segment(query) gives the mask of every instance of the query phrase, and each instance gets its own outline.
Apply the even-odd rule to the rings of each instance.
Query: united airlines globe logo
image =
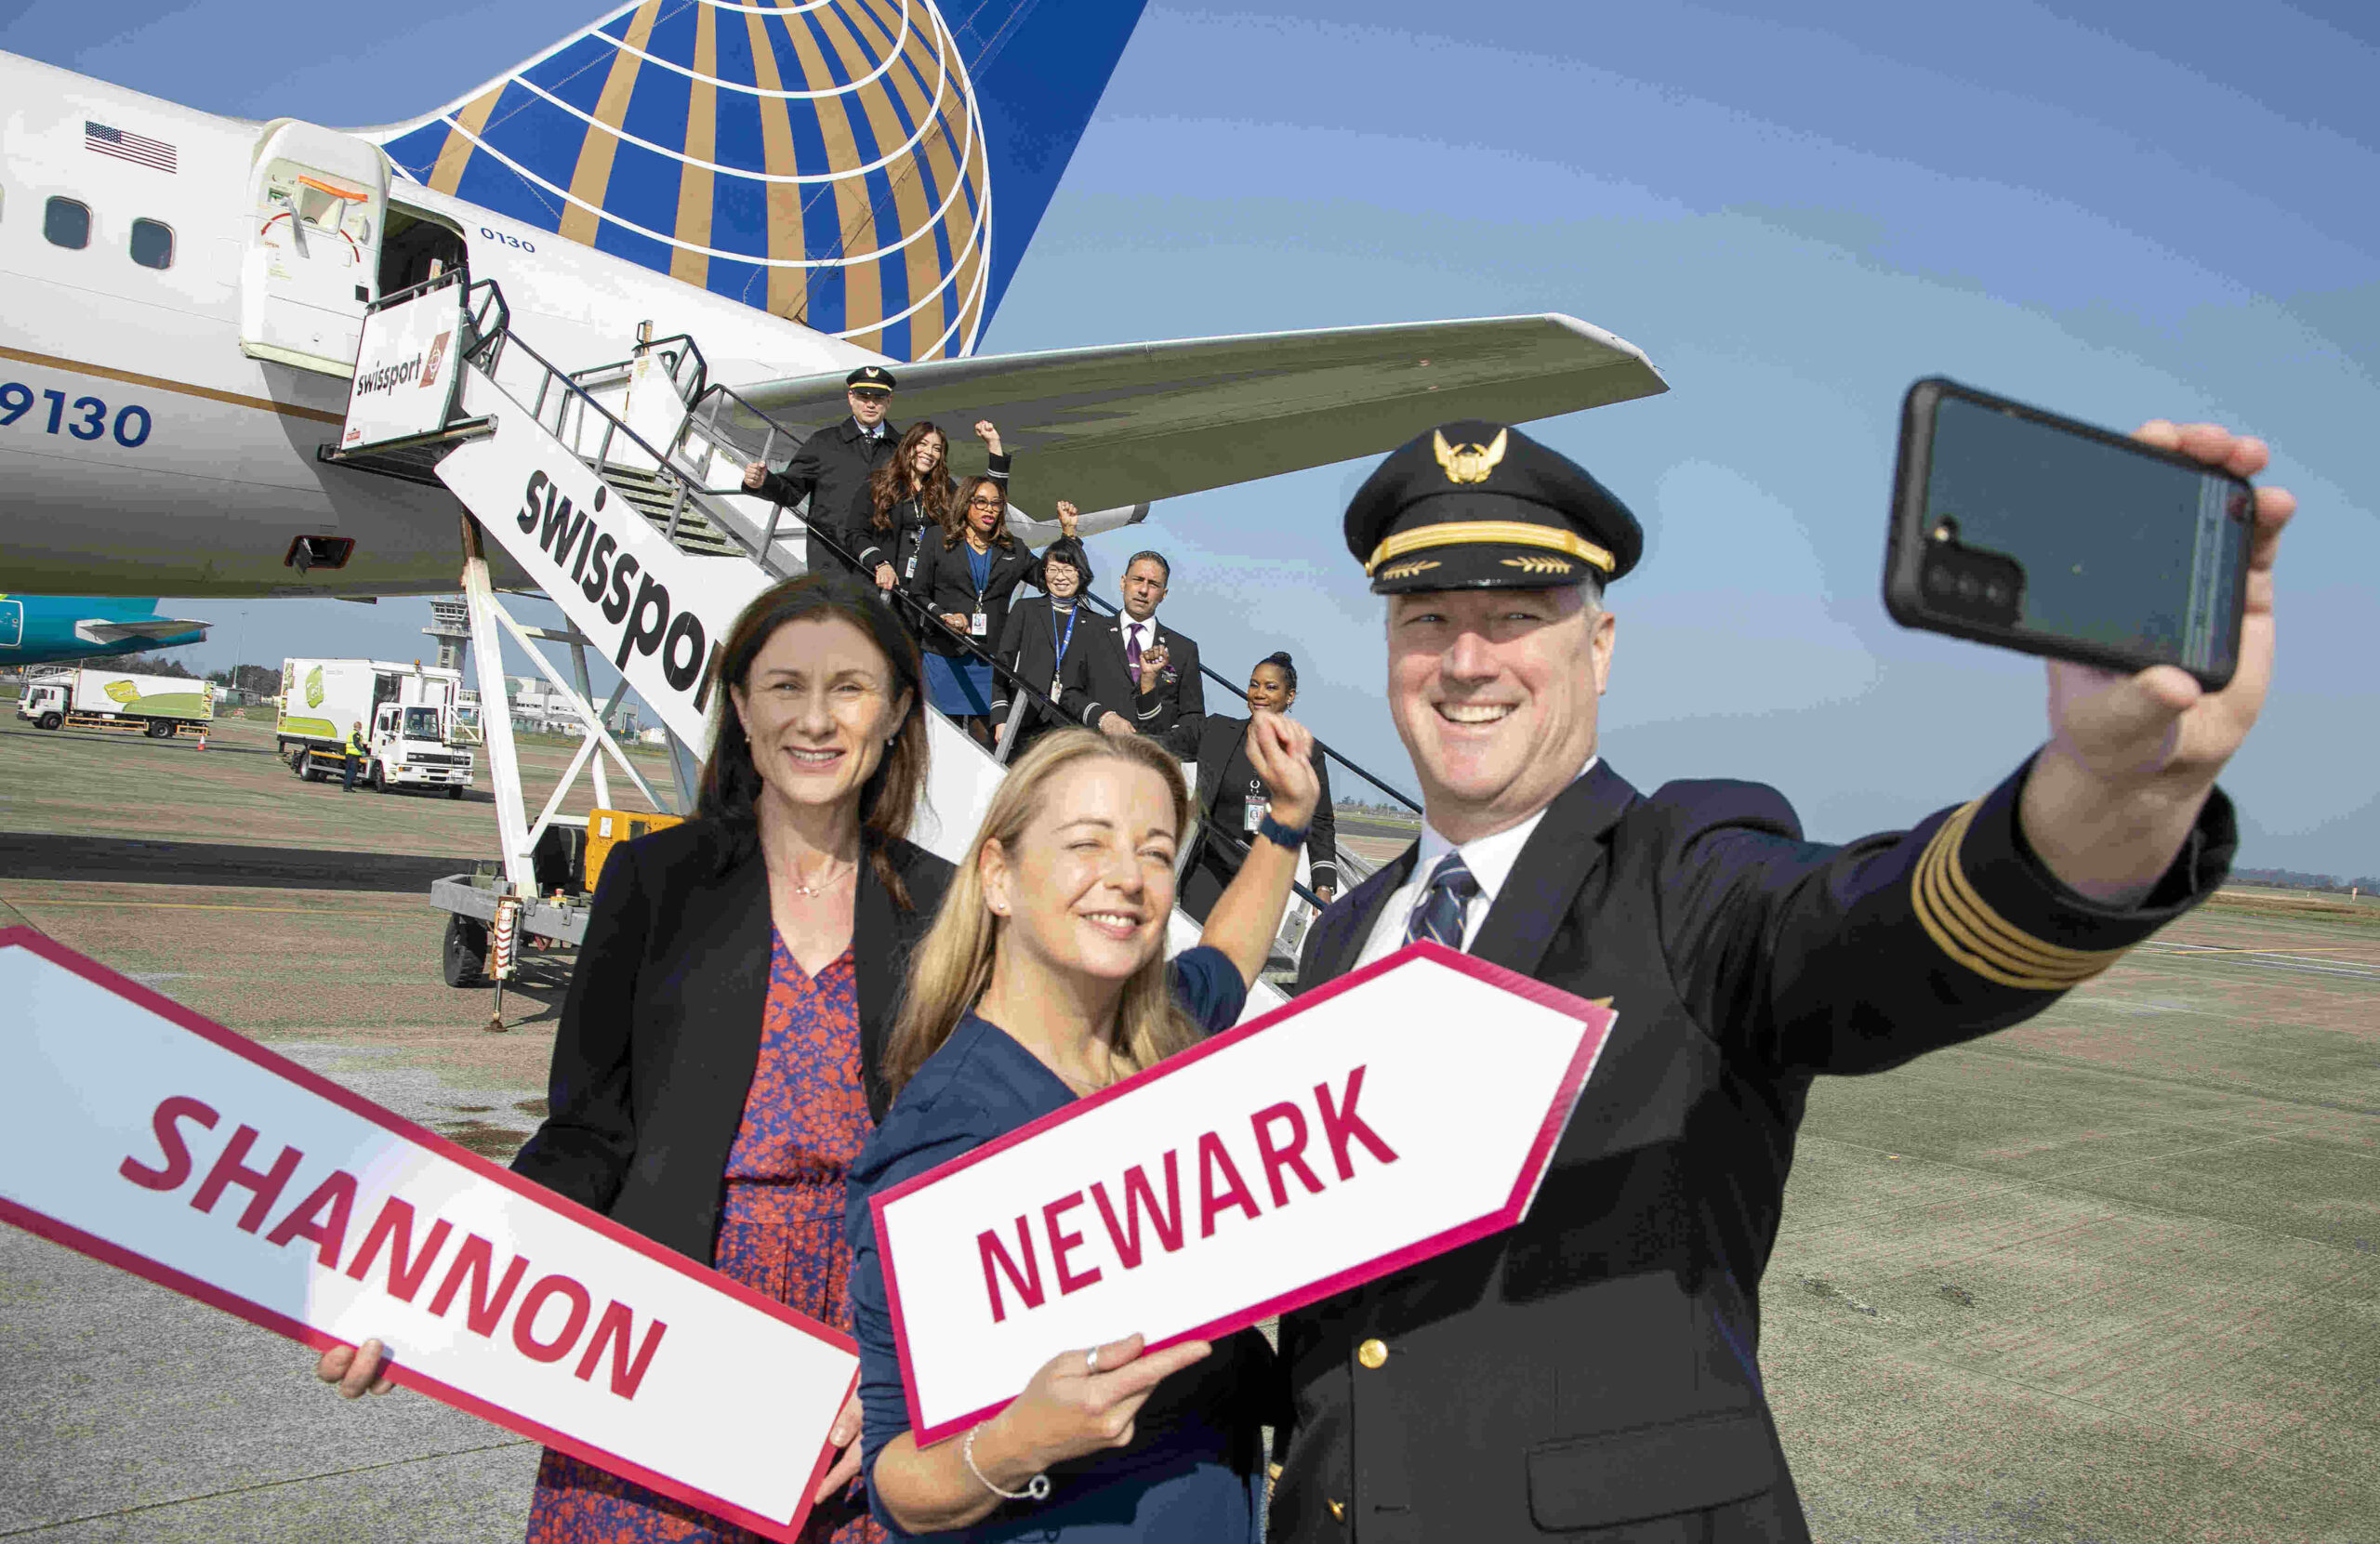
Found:
[[[789,0],[777,6],[714,0],[647,0],[624,7],[471,95],[426,118],[377,135],[403,176],[564,239],[578,242],[898,360],[943,359],[971,352],[985,321],[993,222],[983,123],[954,35],[932,0]]]

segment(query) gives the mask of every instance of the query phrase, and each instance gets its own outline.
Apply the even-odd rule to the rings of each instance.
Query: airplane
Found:
[[[349,406],[359,332],[368,304],[441,271],[498,282],[516,335],[565,370],[624,361],[642,337],[698,339],[709,376],[800,435],[840,420],[844,374],[863,363],[897,367],[896,418],[932,416],[954,429],[990,417],[1017,458],[1012,522],[1036,541],[1056,532],[1028,511],[1072,499],[1090,533],[1139,520],[1151,501],[1382,451],[1450,418],[1532,419],[1666,390],[1641,350],[1598,327],[1554,314],[1122,344],[991,357],[973,355],[1134,27],[1142,0],[984,0],[955,24],[933,0],[813,0],[774,7],[712,0],[632,0],[464,97],[405,123],[342,131],[284,116],[261,124],[198,111],[18,56],[0,54],[0,537],[15,584],[58,592],[239,597],[437,595],[456,588],[459,502],[447,489],[325,462]],[[522,567],[493,553],[496,586],[535,587]]]
[[[0,666],[21,666],[66,659],[122,654],[203,641],[208,634],[208,622],[158,616],[156,600],[99,597],[68,597],[0,594]]]

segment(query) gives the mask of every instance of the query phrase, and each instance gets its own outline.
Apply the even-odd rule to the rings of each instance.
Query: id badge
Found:
[[[1269,816],[1269,799],[1263,798],[1250,798],[1246,802],[1244,809],[1244,833],[1250,835],[1258,833],[1263,822]]]
[[[919,553],[919,548],[913,548],[907,560],[904,575],[905,579],[914,579]]]
[[[978,611],[971,614],[970,627],[971,635],[976,638],[982,638],[988,635],[987,614]]]

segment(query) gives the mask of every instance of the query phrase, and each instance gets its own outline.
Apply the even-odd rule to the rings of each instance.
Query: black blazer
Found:
[[[723,1194],[723,1174],[758,1061],[771,959],[772,919],[765,866],[757,851],[721,873],[726,837],[712,822],[694,821],[617,846],[602,870],[563,1009],[549,1076],[549,1115],[514,1160],[513,1170],[705,1265],[711,1263]],[[954,872],[946,862],[907,842],[894,841],[889,853],[913,904],[904,911],[862,861],[854,913],[854,957],[863,1068],[872,1117],[880,1118],[891,1099],[880,1068],[911,952],[928,927]]]
[[[1059,693],[1054,689],[1061,661],[1057,650],[1066,628],[1045,596],[1013,600],[993,654],[1001,665],[1055,700]],[[1086,603],[1078,599],[1074,627],[1067,653],[1080,646],[1097,617]],[[1019,730],[1019,740],[1061,722],[1047,710],[1033,705]],[[1004,676],[997,683],[993,705],[995,719],[1004,721],[1017,690]]]
[[[977,608],[978,597],[969,561],[971,549],[965,539],[948,547],[940,533],[928,533],[919,544],[915,576],[904,587],[938,616],[947,612],[969,617]],[[1039,574],[1039,560],[1023,542],[1013,540],[1005,549],[996,542],[990,548],[989,580],[980,598],[986,619],[986,634],[972,640],[988,655],[1002,634],[1014,592],[1019,585]],[[921,626],[922,642],[928,652],[948,655],[965,655],[965,650],[940,627]]]
[[[856,421],[847,416],[840,423],[816,431],[799,447],[785,468],[765,474],[758,495],[788,506],[809,499],[805,525],[820,530],[845,550],[855,553],[874,536],[867,528],[872,508],[867,481],[874,468],[892,455],[903,431],[888,421],[879,426],[883,432],[872,438],[863,434]],[[813,572],[852,573],[853,567],[821,548],[809,563]]]
[[[1151,643],[1163,643],[1169,651],[1169,665],[1153,691],[1143,693],[1126,659],[1121,614],[1114,616],[1086,617],[1064,664],[1060,705],[1070,722],[1095,729],[1105,711],[1118,712],[1144,735],[1157,738],[1182,760],[1195,754],[1205,716],[1198,649],[1193,639],[1161,624],[1155,625]]]
[[[1257,777],[1244,747],[1251,719],[1215,714],[1205,719],[1197,747],[1197,799],[1206,828],[1206,851],[1223,856],[1235,873],[1249,837],[1243,823],[1250,785]],[[1339,883],[1335,842],[1335,819],[1324,754],[1317,744],[1310,757],[1319,782],[1319,795],[1306,839],[1312,887],[1335,891]],[[1212,840],[1217,833],[1230,840]]]
[[[2076,900],[2034,861],[2016,832],[2023,770],[1969,806],[1840,848],[1804,842],[1791,807],[1773,790],[1743,783],[1673,783],[1646,798],[1601,763],[1553,800],[1480,927],[1470,953],[1617,1010],[1618,1019],[1521,1225],[1282,1317],[1279,1339],[1296,1410],[1276,1445],[1284,1466],[1270,1509],[1270,1538],[1350,1544],[1593,1537],[1602,1544],[1809,1539],[1758,1370],[1759,1300],[1805,1097],[1816,1075],[1870,1073],[2019,1022],[2216,888],[2235,840],[2228,799],[2216,794],[2180,861],[2141,910],[2117,912]],[[1346,972],[1415,862],[1410,851],[1329,908],[1310,932],[1297,984],[1302,992]]]
[[[914,575],[918,548],[927,531],[938,529],[938,522],[925,512],[915,496],[899,500],[888,512],[888,529],[879,531],[875,526],[872,497],[866,528],[858,534],[856,552],[862,573],[871,574],[879,561],[894,568],[897,582],[906,585]],[[986,475],[997,481],[1005,494],[1010,476],[1012,458],[1007,454],[990,455]]]

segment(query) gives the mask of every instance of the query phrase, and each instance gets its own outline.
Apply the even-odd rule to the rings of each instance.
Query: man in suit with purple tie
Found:
[[[1123,610],[1117,617],[1083,624],[1088,636],[1068,651],[1062,676],[1059,704],[1070,721],[1111,734],[1137,733],[1160,739],[1182,759],[1194,755],[1205,719],[1198,652],[1196,640],[1157,622],[1156,613],[1170,586],[1170,564],[1160,553],[1144,550],[1131,558],[1121,581]]]

